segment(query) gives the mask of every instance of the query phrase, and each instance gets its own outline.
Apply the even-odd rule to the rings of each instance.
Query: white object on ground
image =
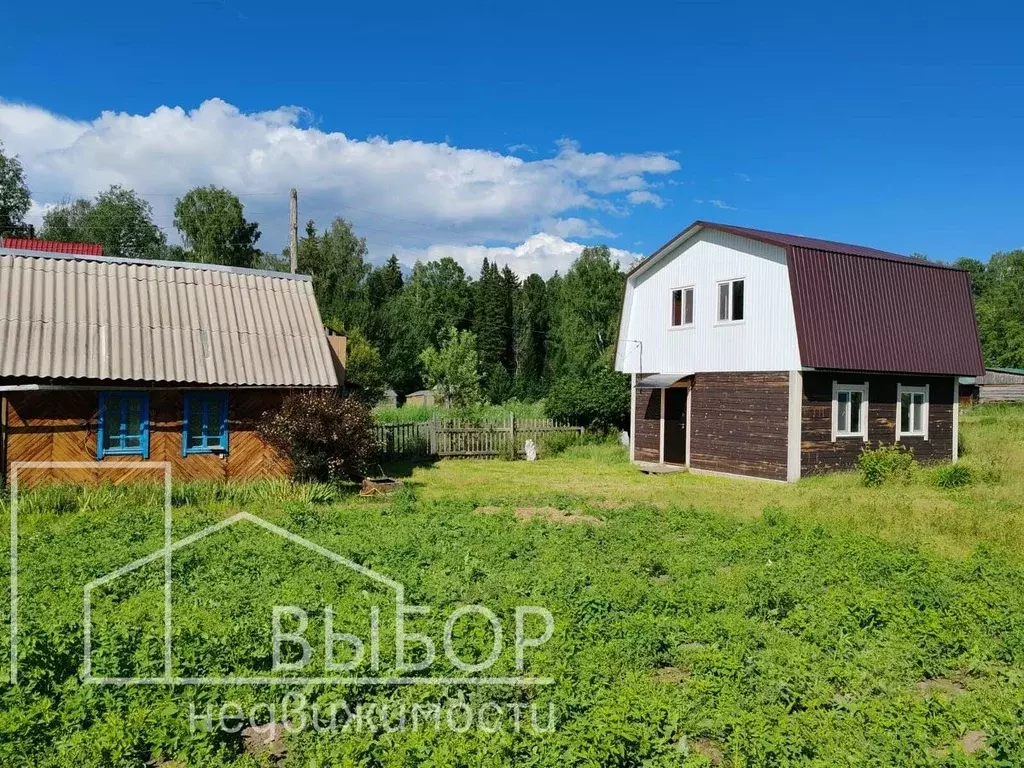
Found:
[[[537,448],[535,442],[531,439],[525,440],[524,450],[527,461],[535,461],[537,457]]]

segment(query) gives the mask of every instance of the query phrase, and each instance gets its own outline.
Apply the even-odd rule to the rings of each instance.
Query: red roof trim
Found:
[[[8,237],[3,239],[2,243],[5,248],[77,255],[96,256],[103,256],[102,244],[93,243],[77,243],[54,241],[38,239]]]

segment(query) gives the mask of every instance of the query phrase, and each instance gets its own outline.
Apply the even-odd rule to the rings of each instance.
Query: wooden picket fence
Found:
[[[501,456],[512,456],[513,446],[516,456],[523,456],[525,443],[529,439],[538,444],[545,435],[554,432],[571,432],[582,433],[583,429],[551,419],[519,419],[512,415],[505,421],[485,421],[450,419],[375,425],[376,439],[381,454],[387,458],[410,457],[464,457],[493,458]]]

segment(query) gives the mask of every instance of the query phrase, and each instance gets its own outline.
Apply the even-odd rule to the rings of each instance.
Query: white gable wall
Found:
[[[778,247],[715,230],[703,229],[628,281],[615,368],[628,373],[671,373],[798,370],[801,366],[785,251]],[[744,321],[733,324],[717,323],[717,282],[738,278],[745,279]],[[671,329],[671,296],[673,289],[694,286],[694,327]]]

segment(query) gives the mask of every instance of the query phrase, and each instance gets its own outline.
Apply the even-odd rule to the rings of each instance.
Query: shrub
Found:
[[[604,431],[612,427],[625,428],[629,421],[630,392],[629,378],[598,364],[588,372],[577,375],[564,375],[553,383],[545,402],[546,413],[551,418],[562,419],[574,424]]]
[[[936,481],[939,487],[949,489],[959,488],[971,485],[974,480],[974,475],[970,468],[963,464],[958,463],[945,466],[939,468],[936,474]]]
[[[556,431],[545,434],[540,443],[539,455],[544,458],[556,456],[563,453],[570,447],[582,444],[583,440],[581,435],[575,431]]]
[[[279,410],[265,414],[260,429],[261,435],[284,454],[292,462],[295,479],[303,481],[321,481],[358,480],[366,475],[376,450],[372,417],[368,408],[354,397],[342,397],[332,392],[303,392],[287,395]]]
[[[906,483],[912,480],[919,465],[914,458],[912,449],[897,443],[892,445],[881,445],[874,449],[865,448],[860,455],[858,463],[864,485],[871,486],[877,486],[890,482],[897,482]]]

